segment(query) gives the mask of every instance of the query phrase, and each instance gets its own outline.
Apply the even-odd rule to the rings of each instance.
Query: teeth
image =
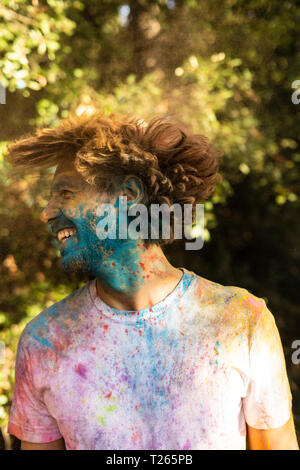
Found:
[[[73,235],[77,230],[74,228],[70,228],[68,229],[64,229],[60,230],[57,234],[58,241],[62,241],[62,240],[67,238]]]

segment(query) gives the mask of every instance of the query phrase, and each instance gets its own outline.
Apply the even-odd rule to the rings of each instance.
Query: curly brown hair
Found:
[[[148,204],[190,204],[195,205],[211,196],[219,179],[219,155],[212,148],[207,138],[199,134],[194,134],[182,125],[165,118],[154,118],[148,123],[140,119],[126,115],[114,114],[106,116],[100,111],[90,115],[72,116],[61,121],[57,127],[36,129],[35,134],[23,136],[9,145],[6,159],[10,164],[22,168],[38,168],[55,166],[67,159],[73,159],[75,168],[79,172],[86,182],[107,191],[111,190],[114,182],[120,183],[127,175],[136,175],[143,182],[146,195],[144,202]]]

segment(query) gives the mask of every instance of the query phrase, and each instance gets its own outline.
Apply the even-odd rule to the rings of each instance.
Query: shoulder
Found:
[[[263,313],[267,312],[271,315],[267,308],[265,300],[252,293],[247,289],[239,286],[225,285],[212,281],[198,275],[191,273],[195,278],[194,291],[196,295],[198,304],[205,316],[205,312],[221,325],[226,324],[233,330],[238,330],[239,328],[248,329],[251,335]]]
[[[26,325],[20,337],[19,341],[20,347],[26,348],[30,348],[39,346],[55,350],[53,342],[57,343],[60,338],[66,338],[72,327],[92,305],[92,299],[90,293],[90,286],[93,281],[90,281],[60,301],[52,305],[41,312]]]

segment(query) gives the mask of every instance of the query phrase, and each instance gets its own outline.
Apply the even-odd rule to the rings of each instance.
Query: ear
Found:
[[[121,195],[126,196],[128,204],[132,205],[133,204],[140,203],[144,198],[145,194],[145,190],[144,185],[140,178],[136,176],[128,175],[123,182],[121,186]]]

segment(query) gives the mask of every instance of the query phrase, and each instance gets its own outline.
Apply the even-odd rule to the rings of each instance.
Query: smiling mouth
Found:
[[[57,238],[60,243],[62,243],[67,239],[71,237],[77,232],[76,228],[64,228],[66,229],[59,230],[57,234]]]

